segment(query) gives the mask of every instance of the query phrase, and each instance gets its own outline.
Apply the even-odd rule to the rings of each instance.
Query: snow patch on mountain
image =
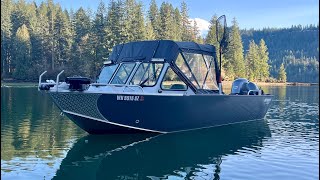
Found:
[[[207,34],[209,30],[210,23],[207,21],[203,19],[199,18],[190,18],[189,20],[192,26],[194,25],[194,21],[195,21],[202,37],[205,37]]]

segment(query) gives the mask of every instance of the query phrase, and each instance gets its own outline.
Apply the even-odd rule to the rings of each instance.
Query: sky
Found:
[[[197,25],[200,21],[199,29],[203,31],[208,28],[208,22],[215,13],[217,16],[226,15],[227,19],[227,24],[230,25],[233,18],[237,20],[241,29],[248,29],[252,28],[257,29],[261,29],[265,27],[273,27],[277,28],[286,27],[291,27],[291,25],[295,25],[302,24],[300,25],[319,24],[319,0],[184,0],[187,4],[189,11],[189,16],[193,19],[197,18]],[[94,11],[96,10],[98,5],[101,0],[54,0],[54,2],[58,2],[64,8],[68,9],[72,8],[75,10],[81,7],[90,8]],[[165,2],[170,2],[175,7],[180,7],[182,0],[174,0],[168,1]],[[151,0],[143,0],[145,13],[148,10]],[[156,0],[159,8],[164,0]],[[108,6],[109,0],[103,0]],[[34,0],[38,3],[42,0]]]

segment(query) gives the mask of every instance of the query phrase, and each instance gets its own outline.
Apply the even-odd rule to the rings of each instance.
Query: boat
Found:
[[[238,78],[233,82],[230,94],[224,93],[222,86],[221,63],[221,57],[226,45],[226,29],[225,16],[221,16],[217,21],[217,39],[220,45],[218,52],[220,53],[220,62],[217,58],[216,46],[206,44],[200,44],[193,42],[178,42],[170,40],[156,40],[132,42],[116,45],[108,59],[104,64],[96,81],[81,76],[67,77],[64,82],[60,82],[59,78],[63,71],[58,74],[55,81],[49,80],[42,82],[42,77],[46,71],[40,75],[38,89],[49,93],[55,103],[63,113],[81,128],[91,134],[128,133],[148,132],[157,133],[165,133],[191,130],[237,123],[264,118],[272,101],[272,95],[266,94],[254,83],[244,78]]]

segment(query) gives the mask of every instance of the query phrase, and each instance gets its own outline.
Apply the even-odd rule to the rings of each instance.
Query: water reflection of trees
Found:
[[[68,153],[66,157],[62,162],[59,169],[56,173],[56,179],[82,178],[91,179],[144,179],[148,177],[154,179],[173,177],[183,177],[189,179],[200,177],[204,174],[204,176],[219,179],[221,169],[220,165],[224,156],[232,155],[239,151],[259,151],[263,145],[264,138],[271,136],[269,127],[264,120],[250,122],[195,131],[161,135],[120,135],[109,135],[99,136],[89,135],[82,138],[77,141]]]
[[[319,127],[319,86],[283,86],[281,87],[268,87],[270,94],[274,94],[275,96],[271,106],[266,116],[272,124],[273,128],[274,136],[278,136],[282,138],[288,138],[305,139],[300,142],[308,142],[308,144],[314,144],[309,142],[318,137]]]
[[[61,157],[63,148],[66,147],[68,142],[77,134],[86,134],[65,117],[59,116],[59,111],[53,103],[48,95],[39,92],[34,88],[1,88],[1,160],[10,160],[16,157],[26,158],[28,156],[35,156],[41,158],[45,158]]]

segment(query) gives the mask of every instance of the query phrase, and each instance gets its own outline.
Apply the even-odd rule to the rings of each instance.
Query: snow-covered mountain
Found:
[[[210,23],[207,21],[203,19],[199,18],[195,18],[191,19],[191,17],[189,20],[192,26],[193,25],[195,20],[197,25],[197,26],[200,31],[201,36],[204,37],[206,36],[209,30]]]

